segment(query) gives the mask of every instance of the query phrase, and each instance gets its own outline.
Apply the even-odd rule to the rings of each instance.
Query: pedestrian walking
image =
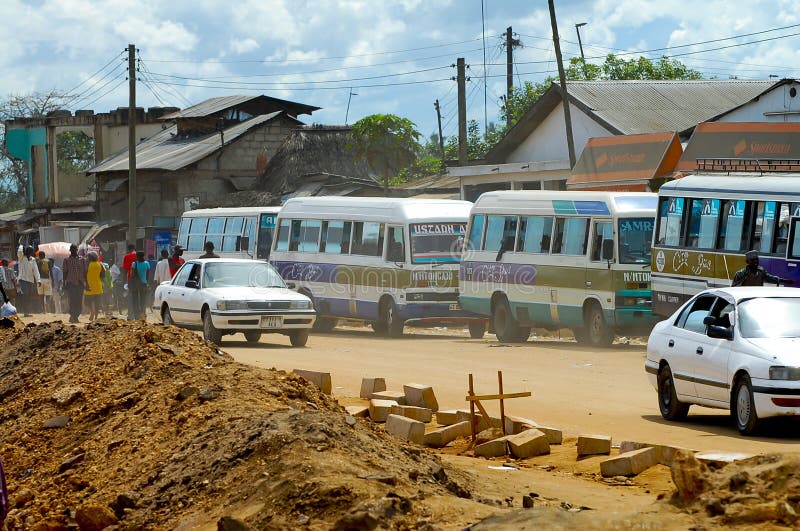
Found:
[[[17,284],[17,278],[13,268],[9,267],[9,261],[6,259],[2,259],[0,269],[3,275],[2,284],[6,294],[12,304],[16,306]]]
[[[23,248],[21,244],[18,249],[18,265],[19,269],[18,280],[19,306],[20,306],[24,316],[30,316],[34,310],[37,300],[37,290],[40,283],[40,274],[34,256],[34,249],[30,246]]]
[[[161,254],[161,258],[155,267],[154,276],[154,282],[156,286],[163,282],[171,280],[172,276],[170,272],[169,261],[169,253],[166,249],[162,249]]]
[[[62,301],[61,294],[63,290],[63,272],[61,268],[54,264],[53,263],[51,272],[52,282],[52,292],[51,299],[54,313],[59,314],[63,313],[62,306]]]
[[[127,308],[128,310],[127,319],[132,320],[136,319],[135,310],[133,306],[133,301],[132,290],[130,289],[131,267],[136,260],[137,254],[135,245],[129,243],[128,248],[128,252],[123,256],[122,268],[124,272],[125,282],[125,286],[128,286],[128,290],[127,297],[128,301]]]
[[[83,294],[86,287],[86,271],[87,267],[85,259],[78,255],[78,245],[72,244],[69,249],[71,255],[64,259],[62,265],[64,280],[64,288],[67,294],[69,306],[70,323],[77,323],[82,310],[83,300]]]
[[[198,257],[202,259],[209,258],[219,258],[221,257],[214,252],[215,247],[213,242],[207,240],[204,245],[204,251],[206,252]]]
[[[90,313],[89,321],[93,321],[97,319],[100,308],[100,303],[103,291],[102,279],[105,273],[103,268],[99,261],[98,253],[91,251],[87,253],[88,260],[86,276],[86,282],[87,288],[84,292],[84,296]]]
[[[128,281],[129,291],[129,295],[132,301],[132,314],[129,314],[128,320],[145,318],[145,306],[147,298],[147,293],[148,285],[147,283],[150,264],[145,260],[144,251],[136,251],[136,260],[131,266],[131,274]]]
[[[114,291],[114,280],[108,264],[104,262],[100,262],[105,274],[102,276],[103,294],[101,297],[101,306],[103,311],[107,316],[112,314],[113,307],[112,304],[112,299]]]
[[[41,309],[42,313],[48,313],[50,310],[50,305],[52,294],[52,260],[48,259],[44,251],[39,251],[35,253],[36,259],[36,263],[40,276],[40,283],[37,290],[38,300],[39,306],[36,307]]]

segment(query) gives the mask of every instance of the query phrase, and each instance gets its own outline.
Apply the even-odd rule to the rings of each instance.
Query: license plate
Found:
[[[451,303],[449,306],[449,310],[454,311],[461,310],[461,307],[459,303]]]
[[[261,328],[280,328],[282,325],[282,317],[278,316],[262,316],[260,324]]]

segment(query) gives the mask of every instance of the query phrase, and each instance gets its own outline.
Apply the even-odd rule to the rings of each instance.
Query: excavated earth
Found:
[[[48,530],[71,529],[459,529],[473,524],[475,529],[592,528],[706,528],[735,526],[790,527],[800,524],[800,463],[795,456],[762,456],[714,471],[688,455],[677,460],[670,472],[677,488],[644,511],[616,514],[543,507],[518,511],[499,509],[485,494],[492,490],[471,471],[448,464],[434,451],[400,441],[367,420],[351,418],[335,400],[294,374],[242,365],[194,333],[173,327],[111,319],[77,327],[59,322],[22,325],[0,330],[0,454],[5,464],[12,506],[5,528]]]

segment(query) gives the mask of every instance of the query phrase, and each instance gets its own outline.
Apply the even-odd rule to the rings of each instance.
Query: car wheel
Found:
[[[256,330],[246,330],[244,334],[246,341],[250,343],[258,343],[262,335],[260,331]]]
[[[605,319],[602,309],[598,303],[595,302],[590,304],[585,314],[585,333],[586,341],[591,345],[597,347],[606,347],[612,344],[614,336]]]
[[[336,327],[338,323],[338,319],[327,317],[317,317],[312,328],[313,331],[325,333],[330,332]]]
[[[217,345],[221,344],[222,333],[214,327],[212,320],[210,310],[206,310],[203,315],[203,333],[204,339]]]
[[[290,342],[293,347],[302,347],[306,345],[309,335],[309,329],[297,329],[289,332]]]
[[[398,338],[403,335],[404,321],[399,316],[397,307],[394,301],[388,298],[381,306],[381,327],[387,337],[394,338]]]
[[[471,339],[479,339],[483,338],[485,333],[486,329],[485,323],[481,321],[473,321],[468,324],[469,333]]]
[[[665,365],[659,372],[657,377],[658,389],[658,398],[660,411],[663,418],[672,421],[677,421],[685,419],[689,410],[689,404],[682,403],[677,399],[677,395],[675,389],[673,376],[669,366]]]
[[[161,312],[161,316],[162,324],[165,325],[173,325],[175,324],[171,317],[171,314],[169,308],[165,305],[162,310]]]
[[[530,333],[530,327],[521,327],[513,316],[507,299],[503,298],[495,303],[492,313],[492,321],[497,339],[501,342],[522,342],[526,341]]]
[[[745,374],[737,380],[732,397],[731,406],[731,413],[736,423],[737,428],[741,434],[750,435],[756,431],[759,421],[755,406],[750,376]]]

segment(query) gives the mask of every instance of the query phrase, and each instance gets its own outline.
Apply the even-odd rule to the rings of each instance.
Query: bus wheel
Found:
[[[607,325],[602,309],[598,303],[594,302],[589,305],[586,311],[584,320],[585,324],[585,333],[587,341],[590,345],[597,347],[603,347],[610,346],[613,341],[614,334]]]
[[[471,339],[480,339],[484,336],[486,329],[485,323],[481,321],[471,321],[468,325],[469,333]]]
[[[381,327],[387,337],[394,338],[402,337],[403,333],[404,323],[399,316],[397,307],[394,301],[388,298],[381,306]]]
[[[336,327],[338,323],[338,319],[327,317],[318,317],[315,321],[312,330],[316,332],[324,332],[322,333],[330,332]]]
[[[530,333],[530,327],[521,328],[513,316],[508,301],[504,297],[497,301],[493,308],[492,317],[495,333],[499,342],[522,342],[526,341]]]

